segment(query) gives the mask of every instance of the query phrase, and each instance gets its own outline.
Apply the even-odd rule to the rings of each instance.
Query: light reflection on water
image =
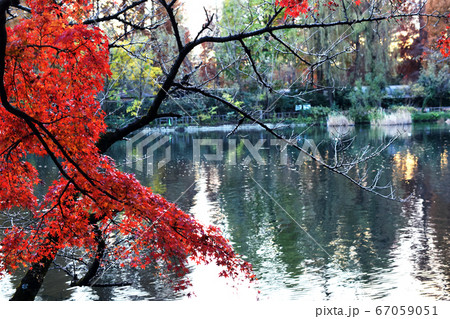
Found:
[[[267,143],[260,153],[266,165],[259,165],[254,161],[241,165],[249,154],[241,140],[247,137],[254,146],[259,138],[269,140],[271,136],[260,132],[246,132],[236,136],[236,166],[227,161],[203,161],[192,165],[192,139],[208,137],[224,140],[224,158],[228,158],[229,143],[224,133],[187,134],[175,133],[171,135],[172,160],[155,175],[148,176],[132,170],[141,181],[194,215],[202,222],[220,226],[237,251],[253,264],[259,281],[256,287],[240,286],[237,290],[226,280],[216,277],[219,271],[214,265],[193,266],[190,276],[197,299],[251,300],[260,299],[280,300],[295,299],[316,300],[359,300],[379,298],[411,298],[450,299],[450,250],[449,246],[450,222],[450,184],[448,164],[448,153],[450,136],[448,127],[408,127],[404,134],[373,163],[373,169],[384,167],[383,183],[391,181],[403,196],[411,194],[410,202],[403,204],[390,202],[364,192],[351,185],[343,178],[330,174],[311,162],[299,167],[294,165],[298,154],[291,150],[287,165],[280,165],[279,150]],[[50,272],[39,297],[45,300],[152,300],[187,299],[184,293],[173,293],[166,283],[155,278],[152,272],[135,271],[125,272],[114,269],[103,278],[105,282],[132,282],[131,286],[108,288],[67,288],[68,277],[56,270]],[[367,143],[377,145],[395,135],[398,129],[369,129],[356,127],[353,132],[358,136],[354,146],[361,147]],[[20,279],[7,277],[0,282],[0,294],[6,299]],[[322,129],[310,129],[305,137],[319,142],[332,136]],[[120,162],[125,161],[125,145],[116,145],[110,154]],[[322,158],[328,158],[331,154],[329,149],[321,148]]]

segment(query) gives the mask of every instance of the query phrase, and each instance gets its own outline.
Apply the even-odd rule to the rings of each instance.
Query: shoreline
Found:
[[[224,125],[210,126],[192,126],[182,127],[178,126],[170,127],[150,127],[144,128],[141,132],[145,133],[149,132],[174,133],[172,132],[185,133],[210,132],[224,132],[228,131],[230,132],[235,129],[236,125],[228,124],[222,124]],[[299,127],[306,127],[307,125],[303,123],[296,123],[286,124],[278,123],[276,124],[268,123],[267,126],[272,129],[281,129]],[[266,130],[258,124],[244,124],[240,125],[237,131],[243,130],[244,131],[255,131]]]

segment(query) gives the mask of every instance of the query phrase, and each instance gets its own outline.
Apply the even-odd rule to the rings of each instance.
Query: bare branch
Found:
[[[85,24],[90,24],[108,21],[116,19],[121,15],[134,8],[148,1],[149,0],[138,0],[125,7],[113,14],[104,17],[89,19],[82,22]]]
[[[182,51],[184,46],[182,42],[179,29],[177,20],[176,19],[173,7],[176,1],[172,1],[172,2],[168,4],[165,0],[158,0],[165,9],[169,17],[174,34],[177,43],[178,49],[180,52]]]
[[[304,149],[297,144],[297,141],[289,140],[261,121],[257,119],[247,112],[228,101],[220,97],[203,90],[196,87],[186,87],[180,84],[174,84],[184,90],[199,93],[207,97],[215,99],[241,115],[252,122],[259,125],[275,137],[290,145],[304,154],[323,167],[332,172],[342,176],[363,190],[369,192],[386,199],[402,202],[406,201],[408,199],[402,199],[397,197],[392,189],[390,184],[383,186],[379,186],[378,183],[379,178],[378,174],[375,176],[374,181],[370,186],[366,186],[361,179],[356,179],[349,174],[351,170],[357,167],[361,163],[366,162],[377,156],[394,142],[395,139],[391,139],[391,141],[386,144],[381,146],[376,150],[368,155],[366,155],[366,151],[361,155],[355,159],[348,161],[340,166],[345,168],[342,170],[326,163],[322,159],[315,156]],[[387,188],[391,189],[390,194],[384,194],[379,191]]]
[[[252,56],[252,54],[250,50],[245,44],[243,40],[244,39],[239,39],[239,41],[244,50],[246,54],[249,59],[253,69],[257,77],[259,82],[264,86],[269,89],[270,92],[274,91],[273,90],[273,88],[265,82],[261,75],[256,66],[256,64]]]

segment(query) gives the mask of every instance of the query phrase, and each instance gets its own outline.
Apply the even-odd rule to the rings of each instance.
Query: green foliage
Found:
[[[450,70],[449,65],[442,62],[438,63],[436,59],[432,57],[428,61],[427,68],[422,69],[418,81],[412,87],[412,91],[415,96],[422,97],[423,99],[422,107],[438,106],[442,106],[444,101],[450,102]]]
[[[313,119],[317,121],[325,118],[330,114],[331,110],[329,107],[322,107],[318,106],[320,107],[313,107],[308,111],[310,111],[310,115]]]
[[[366,91],[366,88],[363,88],[362,83],[363,82],[359,78],[355,83],[356,85],[353,91],[350,91],[348,97],[350,101],[352,109],[353,108],[363,108],[367,106],[368,106],[368,96],[365,91]]]
[[[365,107],[359,106],[361,107],[351,107],[348,111],[348,115],[353,119],[355,123],[369,123],[370,121],[369,115],[372,108],[367,106]]]
[[[246,47],[250,49],[252,59],[262,80],[275,88],[285,88],[301,74],[298,70],[298,60],[290,54],[284,54],[280,48],[280,44],[271,36],[267,35],[263,37],[252,37],[242,40]],[[224,0],[220,19],[218,25],[220,34],[226,36],[233,33],[248,32],[262,28],[266,26],[276,7],[272,1],[258,0]],[[235,88],[243,92],[251,92],[258,95],[268,94],[266,89],[261,89],[255,76],[252,64],[241,42],[225,43],[214,46],[215,56],[219,66],[227,66],[222,74],[222,82],[225,86]],[[306,40],[299,30],[283,30],[282,34],[277,32],[277,37],[282,37],[287,43],[291,44]],[[279,15],[278,20],[282,21],[282,15]],[[261,95],[259,100],[265,99]]]
[[[108,126],[121,125],[126,122],[129,118],[141,115],[149,106],[152,97],[158,87],[158,78],[162,73],[161,69],[153,66],[152,54],[148,45],[138,39],[132,39],[116,43],[117,47],[110,48],[110,60],[111,76],[108,80],[107,89],[107,101],[103,104],[103,108],[108,115],[105,120]]]
[[[389,108],[395,112],[398,111],[407,111],[411,113],[412,114],[418,111],[414,107],[407,105],[394,105]]]
[[[380,75],[367,74],[365,78],[365,86],[363,86],[363,82],[359,78],[356,82],[356,86],[353,91],[349,91],[349,99],[353,108],[359,108],[376,107],[380,107],[382,99],[385,95],[385,91],[386,83],[384,77]]]
[[[333,109],[341,109],[346,110],[350,108],[351,106],[351,102],[349,98],[349,96],[353,89],[353,87],[347,86],[345,87],[340,88],[334,90],[334,102]]]
[[[365,82],[366,86],[363,86],[363,82],[359,78],[356,82],[356,87],[348,93],[348,99],[350,100],[351,106],[349,113],[350,117],[357,123],[366,122],[370,122],[371,117],[375,117],[378,115],[371,110],[374,108],[380,108],[385,92],[384,90],[386,85],[385,78],[381,75],[374,75],[370,73],[366,75]]]
[[[412,115],[413,122],[434,122],[442,119],[445,120],[450,118],[450,112],[429,112],[425,113],[419,112],[417,112],[413,114]]]
[[[327,116],[331,113],[331,109],[328,107],[323,107],[319,106],[317,107],[312,107],[308,110],[306,110],[300,111],[300,113],[297,118],[291,120],[291,122],[296,123],[302,123],[309,124],[322,123],[326,121]]]
[[[222,96],[227,102],[232,104],[238,107],[239,108],[241,108],[244,103],[243,101],[236,101],[231,95],[227,93],[223,93]]]
[[[368,118],[371,124],[376,123],[383,119],[386,115],[386,113],[383,109],[379,108],[375,108],[377,109],[373,109],[369,110],[368,114]]]
[[[199,119],[199,124],[216,124],[211,121],[212,117],[212,115],[216,115],[218,107],[217,106],[213,106],[206,109],[205,112],[199,112],[197,115],[198,121]]]

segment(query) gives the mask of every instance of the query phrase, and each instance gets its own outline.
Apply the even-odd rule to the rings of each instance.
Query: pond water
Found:
[[[109,153],[125,171],[132,172],[144,183],[205,223],[219,225],[237,251],[253,264],[258,280],[257,286],[232,288],[231,284],[217,277],[218,270],[213,266],[193,266],[190,275],[197,299],[218,298],[288,300],[313,300],[423,298],[435,300],[450,300],[450,172],[449,167],[450,125],[424,125],[407,127],[406,132],[369,165],[370,172],[383,168],[381,183],[391,182],[399,195],[411,198],[405,203],[390,201],[366,192],[351,184],[345,179],[301,158],[295,150],[278,145],[268,133],[261,131],[240,131],[228,138],[225,132],[184,133],[180,132],[160,133],[115,145]],[[51,269],[39,294],[40,300],[167,300],[187,298],[185,293],[175,293],[150,272],[111,269],[104,274],[102,282],[132,282],[131,286],[100,288],[68,288],[70,278],[57,269]],[[396,133],[397,128],[376,128],[358,127],[350,133],[356,137],[353,146],[355,151],[368,144],[377,147]],[[328,141],[334,136],[324,128],[309,128],[298,141],[302,146],[307,141],[318,146],[317,153],[326,160],[333,156]],[[9,298],[20,279],[20,275],[0,280],[0,298]],[[45,174],[47,184],[58,174],[47,159],[36,159],[35,163]],[[302,132],[305,128],[293,128],[283,132],[288,136]],[[136,160],[144,153],[148,156],[142,161]]]

